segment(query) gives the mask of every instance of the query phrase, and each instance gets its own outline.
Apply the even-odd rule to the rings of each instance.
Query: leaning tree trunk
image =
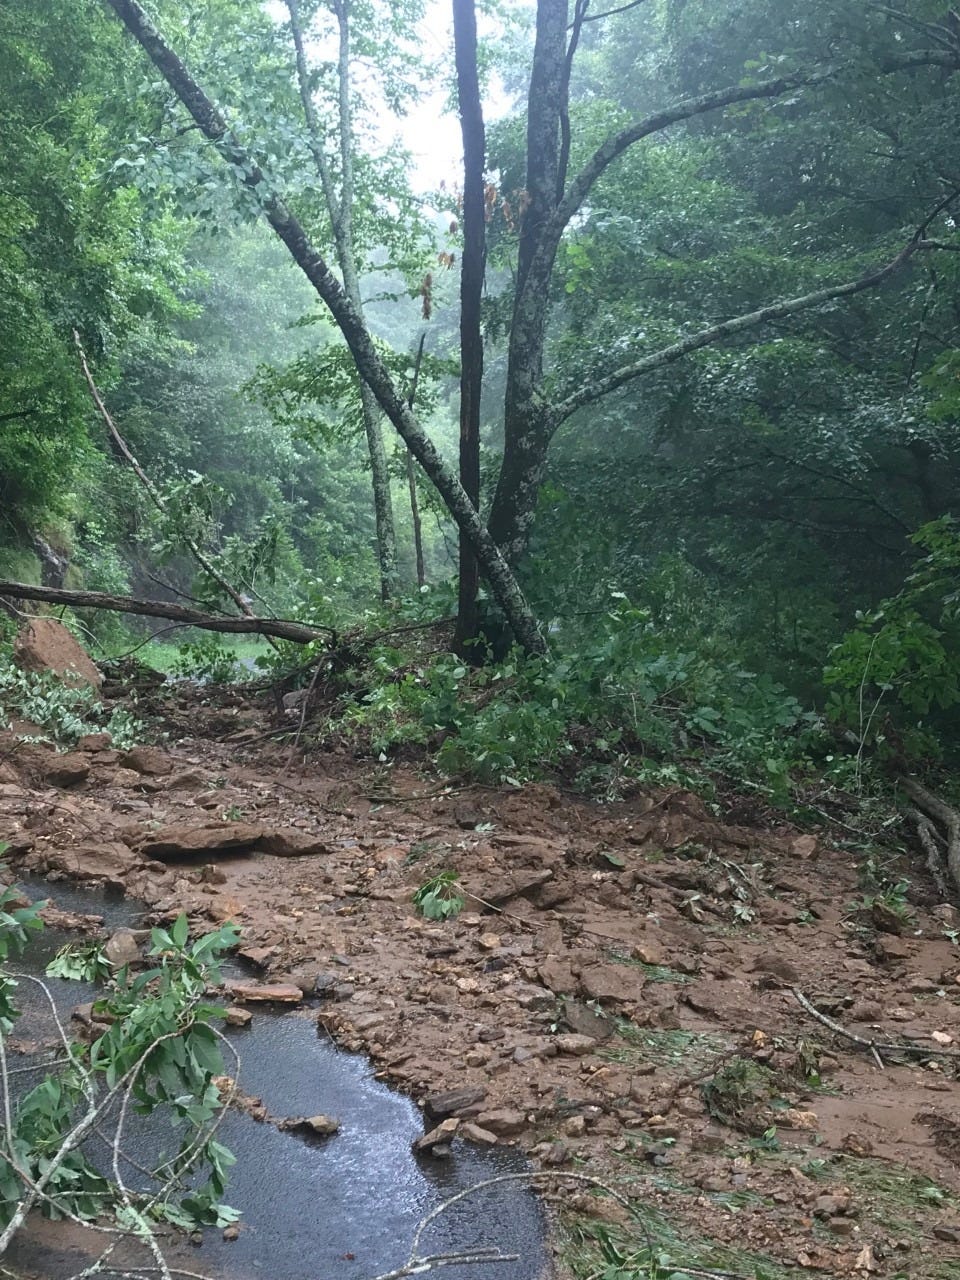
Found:
[[[470,539],[492,592],[523,647],[530,652],[545,653],[546,645],[517,581],[459,481],[446,464],[412,412],[399,395],[367,329],[323,257],[309,241],[301,224],[281,200],[248,150],[232,134],[222,114],[201,89],[177,55],[168,46],[136,0],[106,0],[131,34],[135,37],[191,115],[203,134],[215,145],[221,157],[257,199],[263,214],[332,314],[351,351],[359,373],[373,391],[380,406],[438,490],[459,529]]]
[[[481,327],[481,301],[485,262],[485,218],[484,195],[485,133],[478,76],[476,18],[474,0],[453,0],[453,10],[458,97],[464,153],[463,234],[460,292],[461,303],[460,324],[461,375],[460,380],[460,482],[477,511],[480,504],[480,408],[483,373],[483,343]],[[478,608],[479,566],[471,542],[461,533],[459,543],[459,588],[458,611],[454,644],[460,655],[468,655],[478,632]]]

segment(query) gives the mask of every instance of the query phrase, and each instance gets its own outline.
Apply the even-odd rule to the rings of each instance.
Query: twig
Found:
[[[817,1009],[798,988],[791,988],[793,995],[804,1010],[836,1034],[850,1041],[871,1054],[881,1070],[885,1067],[880,1054],[907,1054],[924,1058],[939,1057],[954,1059],[960,1058],[960,1051],[937,1048],[930,1048],[901,1043],[885,1043],[862,1037],[844,1027]]]

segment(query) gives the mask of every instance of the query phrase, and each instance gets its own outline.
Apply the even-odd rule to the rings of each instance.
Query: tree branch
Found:
[[[332,628],[309,626],[290,620],[251,616],[235,617],[211,615],[173,603],[93,592],[69,590],[10,581],[0,581],[0,595],[19,599],[37,601],[80,608],[91,608],[166,619],[205,630],[234,634],[258,634],[308,645],[327,636],[337,636]]]
[[[838,78],[852,69],[848,64],[816,71],[800,72],[751,85],[729,87],[681,101],[642,120],[634,122],[610,137],[597,149],[571,183],[552,219],[551,233],[557,238],[583,204],[595,184],[612,162],[638,141],[684,120],[741,103],[780,97],[794,89],[815,87]],[[953,71],[960,70],[960,51],[919,50],[886,59],[877,70],[883,75],[929,66],[941,66]]]
[[[833,300],[851,296],[876,287],[899,270],[918,252],[932,246],[923,234],[931,219],[946,206],[943,201],[893,260],[854,281],[813,291],[797,297],[778,302],[709,327],[594,380],[585,382],[578,390],[553,407],[551,417],[554,430],[577,410],[599,399],[629,382],[662,366],[679,360],[692,352],[759,325],[807,310]],[[955,191],[948,199],[948,203],[958,196]]]

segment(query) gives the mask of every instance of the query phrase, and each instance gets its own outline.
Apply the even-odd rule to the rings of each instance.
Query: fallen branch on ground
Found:
[[[816,1008],[808,998],[797,988],[792,988],[793,995],[804,1010],[836,1034],[846,1039],[869,1052],[873,1057],[880,1069],[885,1069],[881,1054],[906,1054],[920,1058],[941,1057],[960,1060],[960,1051],[915,1045],[906,1043],[884,1043],[860,1036],[846,1028]]]
[[[10,581],[0,581],[0,596],[69,606],[75,608],[99,609],[150,617],[156,617],[205,630],[233,634],[257,634],[307,645],[328,638],[335,645],[338,633],[331,627],[310,626],[290,620],[251,616],[233,617],[212,615],[177,604],[98,592],[69,590]]]

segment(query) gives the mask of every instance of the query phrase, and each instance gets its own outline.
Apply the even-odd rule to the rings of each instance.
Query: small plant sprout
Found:
[[[445,870],[432,877],[417,889],[413,896],[413,902],[425,919],[441,921],[456,918],[465,906],[465,899],[456,891],[459,878],[459,874],[455,871]]]

